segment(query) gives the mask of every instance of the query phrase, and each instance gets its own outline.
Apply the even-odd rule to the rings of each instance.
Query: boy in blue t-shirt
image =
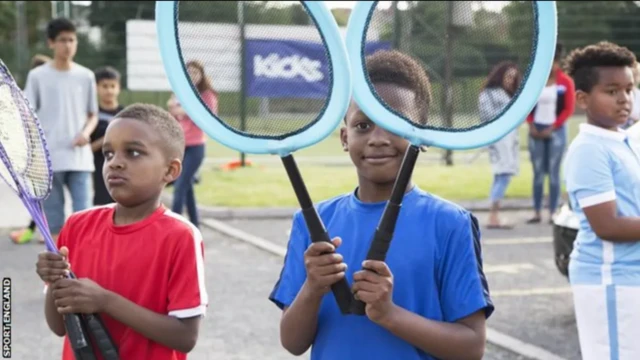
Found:
[[[372,237],[390,194],[409,142],[376,126],[352,101],[341,132],[342,145],[349,154],[358,174],[358,186],[353,192],[324,201],[317,205],[318,212],[333,238],[332,243],[311,243],[304,219],[299,211],[294,216],[288,249],[281,275],[269,299],[284,310],[280,325],[281,344],[292,354],[301,355],[311,347],[311,360],[384,359],[422,360],[441,358],[482,359],[485,343],[485,320],[494,310],[482,268],[479,228],[476,219],[470,213],[456,205],[423,191],[412,184],[408,186],[391,245],[385,262],[369,261],[364,262]],[[396,51],[379,51],[367,58],[368,74],[379,95],[395,110],[420,121],[426,121],[430,99],[430,86],[428,78],[422,67],[413,58]],[[342,315],[330,290],[330,285],[345,276],[349,280],[356,297],[366,303],[366,316]]]
[[[574,50],[566,60],[569,75],[575,80],[577,104],[587,113],[587,123],[581,124],[579,133],[570,145],[565,162],[566,186],[572,208],[580,220],[580,226],[570,260],[569,271],[582,356],[584,360],[615,360],[640,359],[640,343],[637,338],[640,333],[640,217],[640,144],[630,139],[624,130],[619,129],[627,120],[632,109],[635,83],[632,70],[636,65],[635,55],[630,50],[608,42],[601,43]]]

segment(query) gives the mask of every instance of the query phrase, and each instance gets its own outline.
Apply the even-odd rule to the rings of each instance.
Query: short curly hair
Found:
[[[426,124],[431,100],[431,86],[429,78],[422,65],[414,58],[406,54],[396,50],[379,50],[366,58],[366,65],[370,83],[388,83],[412,90],[415,94],[415,98],[416,106],[420,114],[418,121],[422,124]]]
[[[116,118],[137,120],[147,124],[160,136],[162,149],[166,156],[172,158],[178,158],[183,161],[185,145],[185,138],[183,130],[173,116],[165,110],[157,106],[152,104],[135,103],[126,107],[115,116]]]
[[[603,67],[628,67],[632,69],[636,66],[636,56],[629,49],[607,41],[601,42],[573,50],[565,59],[564,67],[567,74],[573,78],[576,89],[589,93],[599,80],[598,68]]]

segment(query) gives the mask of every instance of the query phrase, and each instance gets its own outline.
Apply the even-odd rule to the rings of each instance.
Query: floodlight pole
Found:
[[[238,1],[237,11],[240,34],[240,47],[241,51],[240,62],[241,73],[240,90],[240,97],[239,101],[240,107],[239,111],[240,129],[243,133],[246,129],[246,49],[245,36],[244,1]],[[245,159],[246,155],[242,152],[240,155],[240,163],[241,167],[245,167],[246,163]]]
[[[399,1],[393,1],[392,5],[393,17],[393,24],[394,28],[393,35],[394,33],[393,44],[393,48],[397,50],[401,50],[401,38],[402,34],[401,29],[402,31],[400,11],[398,7]]]
[[[15,1],[16,14],[16,30],[15,53],[15,67],[14,76],[19,83],[23,83],[25,67],[25,64],[28,62],[26,53],[28,52],[28,46],[26,16],[25,1]]]
[[[444,108],[443,106],[445,124],[448,128],[452,128],[453,106],[453,89],[452,85],[453,77],[453,44],[454,30],[453,17],[454,3],[450,1],[445,4],[447,4],[447,8],[445,44],[444,79],[443,84]],[[444,156],[444,161],[447,166],[453,166],[452,150],[446,150]]]

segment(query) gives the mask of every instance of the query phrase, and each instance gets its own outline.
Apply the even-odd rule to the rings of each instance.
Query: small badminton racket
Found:
[[[215,14],[223,13],[228,4],[223,1],[161,1],[156,3],[156,24],[162,60],[172,89],[185,110],[197,125],[213,139],[244,154],[270,154],[280,156],[300,205],[312,242],[330,242],[330,237],[314,206],[293,156],[294,152],[323,140],[336,128],[346,112],[350,100],[351,84],[346,50],[334,18],[324,3],[312,1],[296,2],[300,9],[298,21],[287,16],[288,11],[272,11],[281,3],[274,1],[239,1],[238,24],[215,21]],[[239,94],[236,98],[228,97],[221,107],[225,111],[225,115],[213,114],[205,104],[197,88],[192,82],[186,65],[191,59],[203,62],[214,83],[227,92]],[[347,315],[353,297],[347,281],[343,278],[331,287],[340,311]],[[245,10],[253,10],[252,23],[246,25],[246,37],[243,14]],[[300,56],[295,48],[307,48],[310,58]],[[275,27],[255,24],[280,24],[277,32]]]
[[[373,237],[366,259],[384,261],[392,241],[395,225],[401,210],[401,204],[422,146],[442,148],[448,150],[463,150],[487,146],[498,140],[521,124],[534,106],[548,79],[553,61],[556,41],[556,10],[554,1],[403,1],[397,2],[359,1],[350,15],[346,39],[353,78],[354,99],[362,110],[373,122],[390,132],[410,141],[391,194]],[[388,104],[377,92],[367,73],[364,45],[369,37],[382,32],[394,42],[394,49],[421,62],[432,83],[434,99],[424,114],[402,114]],[[481,85],[494,65],[507,60],[516,61],[523,73],[523,80],[505,107],[496,112],[497,116],[485,122],[480,121],[477,99],[482,90]],[[365,303],[355,300],[351,312],[360,315],[365,314]],[[389,8],[390,3],[395,4],[396,8]]]
[[[0,59],[0,160],[0,176],[20,198],[44,237],[48,251],[59,253],[51,235],[41,203],[50,193],[52,181],[52,173],[46,141],[38,120],[22,91],[20,90],[6,65]],[[117,350],[98,314],[70,314],[63,316],[67,334],[77,360],[90,360],[95,358],[90,335],[92,335],[105,360],[118,360]],[[70,272],[69,278],[76,279],[75,275]]]

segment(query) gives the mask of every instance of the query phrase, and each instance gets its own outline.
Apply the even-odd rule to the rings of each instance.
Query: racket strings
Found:
[[[402,1],[395,7],[387,2],[378,2],[370,14],[366,31],[366,38],[379,35],[385,40],[392,42],[394,49],[417,60],[428,75],[430,86],[430,99],[426,119],[421,115],[402,113],[400,109],[385,102],[375,88],[375,79],[369,79],[369,87],[383,105],[416,127],[455,132],[465,131],[486,125],[496,119],[520,96],[524,95],[520,91],[534,59],[536,32],[536,17],[534,1],[434,1],[430,2]],[[508,100],[499,94],[494,94],[491,106],[499,109],[488,116],[480,111],[479,98],[486,83],[492,81],[491,86],[509,87]],[[493,72],[500,64],[513,63],[517,70],[514,83],[504,86],[501,80],[498,85],[492,80]],[[411,88],[417,84],[407,84]],[[412,79],[417,77],[409,74]]]
[[[8,159],[6,160],[17,175],[25,172],[28,162],[27,142],[21,122],[20,116],[20,112],[13,99],[12,92],[12,87],[6,83],[0,83],[0,142]],[[0,174],[9,184],[17,193],[18,189],[7,166],[3,164],[0,168]]]
[[[229,5],[223,1],[200,2],[196,1],[180,1],[178,7],[177,40],[184,70],[188,72],[191,60],[201,62],[211,84],[220,93],[218,113],[212,112],[214,118],[233,131],[249,137],[283,139],[301,132],[319,121],[331,96],[332,85],[330,55],[322,36],[307,8],[300,3],[288,5],[284,8],[274,2],[245,1],[243,25],[239,22],[231,24],[227,21],[206,21],[204,14],[218,14],[227,10]],[[192,81],[192,88],[203,104],[208,102],[196,89]],[[242,35],[241,26],[244,26],[244,41]]]
[[[19,193],[19,189],[13,178],[12,173],[26,193],[35,200],[42,199],[48,195],[51,182],[51,173],[42,133],[36,119],[32,113],[26,100],[15,84],[5,79],[12,79],[4,68],[4,79],[0,84],[0,141],[8,164],[0,167],[0,174],[7,182],[15,192]]]
[[[22,119],[25,119],[24,124],[29,142],[29,150],[28,166],[24,174],[25,184],[29,192],[37,199],[44,199],[49,193],[52,179],[52,175],[47,152],[44,141],[44,135],[42,130],[38,124],[37,120],[28,108],[28,104],[22,101],[21,106]]]

